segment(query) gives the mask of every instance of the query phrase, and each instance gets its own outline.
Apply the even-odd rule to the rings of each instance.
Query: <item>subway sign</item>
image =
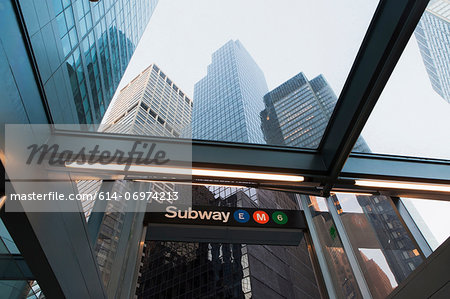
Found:
[[[165,212],[146,212],[144,223],[147,228],[147,240],[201,242],[238,243],[282,245],[298,245],[306,228],[306,222],[302,211],[294,210],[241,208],[196,206],[184,208],[173,206],[167,206]]]

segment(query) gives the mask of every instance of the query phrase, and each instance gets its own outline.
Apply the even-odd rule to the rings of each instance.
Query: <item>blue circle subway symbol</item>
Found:
[[[241,223],[245,223],[249,221],[250,217],[249,213],[246,211],[241,209],[234,212],[234,217],[237,222]]]

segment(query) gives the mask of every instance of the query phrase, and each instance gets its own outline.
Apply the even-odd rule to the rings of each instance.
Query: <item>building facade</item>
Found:
[[[54,123],[100,123],[143,32],[157,4],[157,0],[123,1],[124,0],[91,2],[86,0],[70,1],[54,0],[40,3],[35,1],[19,1],[25,23],[38,70],[50,111],[55,118]]]
[[[446,101],[450,103],[450,0],[431,0],[416,28],[415,35],[421,54],[428,75],[433,89]]]
[[[265,108],[261,99],[268,90],[264,75],[259,67],[244,47],[240,41],[230,41],[212,54],[212,61],[207,70],[207,75],[195,84],[194,93],[195,108],[193,112],[192,123],[192,138],[197,139],[214,140],[253,143],[264,143],[263,136],[259,125],[260,121],[256,112]]]
[[[265,109],[260,113],[261,121],[261,127],[264,133],[265,140],[268,144],[279,145],[286,145],[290,146],[314,149],[318,147],[332,113],[337,102],[337,98],[334,92],[329,85],[323,75],[319,75],[310,81],[303,73],[299,73],[264,96]],[[363,152],[369,152],[370,150],[361,136],[354,147],[354,151]]]
[[[152,136],[179,137],[185,128],[190,122],[192,106],[192,102],[174,82],[154,64],[144,70],[126,86],[121,90],[116,100],[112,103],[100,129],[103,132],[135,135]],[[82,201],[83,210],[88,221],[100,221],[99,231],[96,238],[95,250],[99,267],[105,287],[110,296],[121,294],[125,296],[133,296],[137,279],[136,262],[143,230],[142,224],[144,212],[130,213],[130,204],[123,201],[113,201],[104,206],[100,201]],[[149,184],[123,180],[113,182],[97,181],[78,181],[78,189],[80,193],[93,193],[100,190],[114,192],[121,194],[132,191],[154,191],[158,192],[174,190],[174,184]],[[105,210],[100,219],[91,218],[92,212],[98,209]],[[140,208],[135,211],[145,211],[145,201]],[[131,271],[130,277],[124,276],[127,271]],[[93,217],[97,216],[94,212]]]

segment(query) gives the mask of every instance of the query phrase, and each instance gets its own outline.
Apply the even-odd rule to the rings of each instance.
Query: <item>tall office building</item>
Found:
[[[214,140],[253,143],[265,143],[260,127],[260,121],[256,112],[265,108],[261,99],[268,90],[263,72],[240,42],[231,40],[212,54],[212,62],[208,67],[206,76],[195,84],[194,95],[195,107],[193,111],[192,126],[192,137],[196,139]]]
[[[59,0],[38,2],[21,0],[18,6],[23,16],[31,48],[42,85],[45,92],[45,98],[55,123],[100,123],[141,36],[159,0],[123,1],[125,0],[91,2],[86,0],[68,1]]]
[[[138,135],[153,136],[178,137],[190,126],[192,108],[193,104],[191,99],[185,95],[183,91],[174,83],[169,79],[163,71],[159,69],[157,65],[153,64],[143,71],[121,90],[117,98],[106,115],[100,130],[104,132]],[[94,184],[89,181],[83,181],[78,183],[78,188],[81,193],[93,193],[100,188],[100,183]],[[86,218],[88,219],[93,208],[93,201],[83,201],[82,203]],[[168,184],[160,185],[154,184],[155,191],[165,191],[161,188],[167,187]]]
[[[264,96],[265,109],[261,113],[261,127],[264,133],[265,140],[268,144],[283,145],[315,149],[319,144],[335,106],[337,101],[336,96],[322,74],[309,81],[303,73],[299,73]],[[354,147],[354,151],[363,152],[370,152],[369,148],[361,136]]]
[[[450,103],[450,0],[431,0],[428,5],[424,13],[415,30],[415,35],[422,57],[424,63],[433,88],[443,99]]]
[[[212,54],[212,61],[207,70],[207,75],[196,84],[194,90],[194,105],[192,121],[192,138],[200,139],[265,144],[260,124],[259,112],[264,109],[263,98],[268,89],[263,72],[240,42],[231,40]],[[245,297],[265,298],[318,296],[318,291],[307,249],[306,242],[304,238],[299,246],[293,248],[277,246],[247,245],[242,245],[242,249],[248,256],[247,265],[249,269],[243,279],[245,288]],[[215,196],[225,201],[237,195],[239,199],[232,203],[235,206],[249,207],[297,209],[296,200],[289,194],[278,192],[248,188],[241,189],[222,187],[209,187]],[[301,277],[301,281],[294,286],[291,277]],[[274,252],[282,253],[275,259]]]
[[[230,40],[212,54],[212,62],[207,68],[207,75],[195,84],[194,91],[195,104],[192,119],[192,138],[198,139],[265,144],[260,125],[258,114],[264,107],[262,98],[268,90],[264,74],[251,56],[239,40]],[[226,188],[216,187],[214,193],[224,198],[236,192],[236,188]],[[253,200],[257,202],[256,190],[247,188],[243,191]]]

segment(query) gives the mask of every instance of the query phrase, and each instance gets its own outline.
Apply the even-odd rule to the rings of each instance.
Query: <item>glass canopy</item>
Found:
[[[431,1],[423,14],[378,101],[362,132],[373,153],[443,159],[450,160],[450,140],[447,133],[450,129],[450,39],[449,8],[445,1]]]
[[[151,64],[159,66],[156,74],[193,100],[190,128],[180,133],[181,137],[191,137],[195,139],[279,145],[315,149],[319,144],[379,1],[367,1],[361,4],[350,1],[339,2],[283,1],[245,1],[172,1],[159,4],[140,43],[117,90],[122,90],[130,81]],[[176,128],[176,118],[182,117],[166,109],[163,104],[153,103],[155,118]],[[367,148],[362,139],[357,142],[363,151]],[[162,84],[159,93],[168,92]]]

